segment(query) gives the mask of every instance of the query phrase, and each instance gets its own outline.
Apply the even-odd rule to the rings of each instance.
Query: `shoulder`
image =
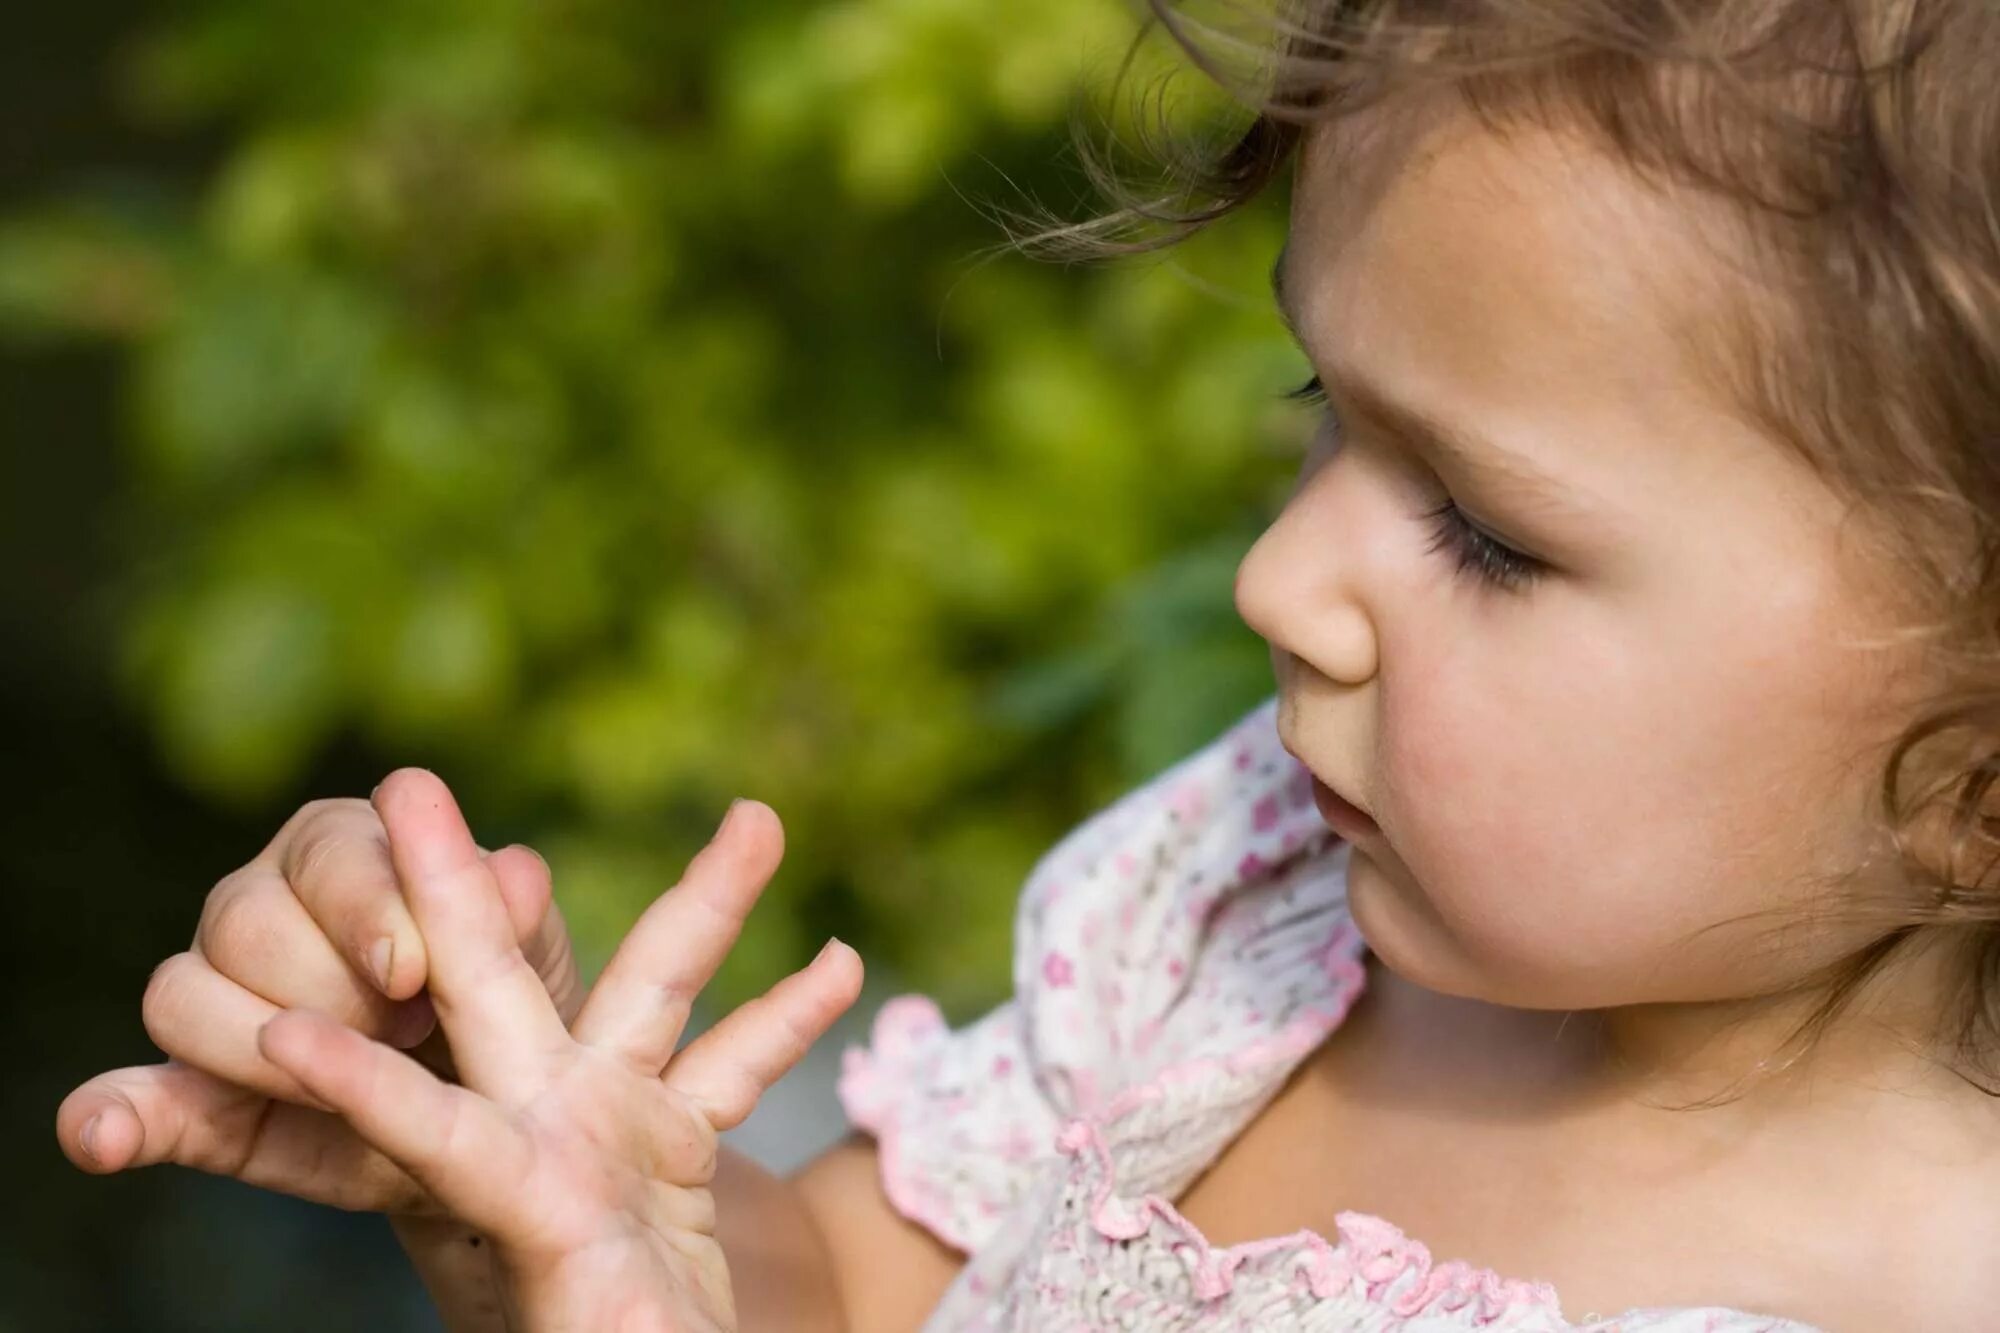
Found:
[[[1345,906],[1348,846],[1324,824],[1312,800],[1310,773],[1278,743],[1275,699],[1262,703],[1207,745],[1079,827],[1039,864],[1024,890],[1016,923],[1015,994],[1024,1056],[1063,1129],[1059,1144],[1067,1154],[1091,1145],[1118,1157],[1121,1186],[1173,1196],[1219,1154],[1279,1089],[1298,1062],[1340,1024],[1364,983],[1361,942]]]
[[[1312,800],[1310,775],[1278,742],[1275,698],[1258,705],[1211,742],[1079,826],[1038,863],[1023,891],[1016,918],[1015,990],[1030,1054],[1070,1114],[1095,1110],[1120,1091],[1191,1059],[1226,1056],[1282,1033],[1305,1011],[1333,1000],[1346,988],[1353,949],[1345,895],[1346,846],[1322,821]]]
[[[1015,918],[1014,997],[977,1020],[953,1029],[927,996],[899,996],[878,1010],[868,1048],[847,1051],[839,1091],[850,1121],[879,1141],[884,1185],[897,1210],[964,1251],[973,1251],[1031,1186],[1065,1128],[1079,1117],[1119,1118],[1142,1101],[1160,1099],[1181,1106],[1227,1102],[1227,1113],[1202,1117],[1209,1136],[1233,1134],[1237,1108],[1283,1076],[1340,1018],[1360,983],[1359,948],[1345,910],[1346,847],[1317,815],[1308,772],[1279,745],[1272,698],[1252,709],[1200,749],[1082,821],[1036,862],[1023,886]],[[1187,1135],[1157,1159],[1166,1179],[1195,1168],[1220,1145]]]

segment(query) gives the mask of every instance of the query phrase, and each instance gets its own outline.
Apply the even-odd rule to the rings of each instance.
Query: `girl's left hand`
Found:
[[[259,1033],[260,1049],[489,1242],[511,1327],[543,1333],[708,1333],[737,1327],[710,1191],[719,1132],[742,1122],[762,1095],[855,1000],[862,976],[858,954],[840,942],[675,1053],[695,994],[711,977],[778,861],[757,849],[781,843],[742,836],[753,819],[776,819],[760,802],[739,803],[678,884],[649,907],[613,956],[569,1030],[519,947],[502,898],[447,788],[429,772],[408,768],[393,775],[377,798],[399,880],[430,957],[429,991],[463,1085],[445,1084],[411,1057],[312,1011],[293,1008],[271,1019]]]

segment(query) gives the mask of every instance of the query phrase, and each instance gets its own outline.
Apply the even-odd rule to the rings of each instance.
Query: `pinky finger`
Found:
[[[663,1076],[666,1083],[701,1106],[716,1131],[731,1129],[746,1119],[764,1092],[794,1066],[858,997],[863,971],[859,955],[845,943],[833,938],[810,964],[780,981],[763,995],[744,1004],[696,1038],[671,1061]]]
[[[311,1010],[291,1009],[276,1015],[258,1031],[262,1053],[342,1117],[359,1136],[400,1166],[448,1210],[473,1227],[504,1241],[520,1230],[519,1184],[529,1175],[532,1145],[492,1102],[464,1088],[445,1083],[412,1058]]]

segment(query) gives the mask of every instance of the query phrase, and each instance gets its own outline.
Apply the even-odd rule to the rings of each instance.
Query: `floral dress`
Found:
[[[1172,1203],[1277,1094],[1291,1072],[1343,1019],[1365,983],[1362,941],[1345,908],[1348,845],[1327,827],[1311,799],[1311,775],[1278,744],[1275,697],[1258,706],[1212,743],[1083,822],[1035,865],[1016,911],[1015,998],[957,1030],[925,996],[897,996],[879,1009],[867,1047],[846,1050],[838,1093],[850,1122],[877,1137],[884,1190],[895,1208],[970,1257],[925,1325],[925,1333],[1056,1332],[1106,1329],[1438,1333],[1469,1328],[1531,1333],[1815,1333],[1800,1322],[1718,1308],[1645,1308],[1569,1322],[1552,1287],[1433,1257],[1424,1245],[1379,1216],[1342,1211],[1333,1236],[1306,1231],[1224,1247],[1212,1246]]]

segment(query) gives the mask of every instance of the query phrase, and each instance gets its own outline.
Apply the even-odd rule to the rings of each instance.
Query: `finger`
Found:
[[[378,993],[394,999],[409,999],[424,985],[428,969],[423,940],[400,891],[381,818],[369,803],[359,800],[331,800],[313,803],[314,814],[297,822],[294,833],[278,846],[275,870],[323,934],[361,977],[366,977]],[[314,1004],[339,1018],[339,1013],[316,999]]]
[[[520,843],[481,853],[495,880],[516,938],[526,951],[528,942],[535,934],[552,903],[552,879],[547,863],[532,849]]]
[[[574,1025],[576,1040],[617,1056],[647,1075],[658,1075],[672,1055],[695,997],[708,982],[738,936],[749,911],[783,856],[783,828],[774,810],[760,802],[745,799],[734,804],[711,840],[694,856],[680,881],[647,907],[601,973]]]
[[[523,1230],[518,1199],[533,1167],[533,1146],[492,1101],[464,1088],[443,1083],[414,1060],[310,1010],[293,1009],[276,1016],[259,1034],[264,1054],[338,1112],[358,1135],[399,1165],[445,1209],[502,1244]]]
[[[254,1034],[277,1011],[277,1007],[216,972],[199,954],[189,951],[169,957],[154,969],[142,999],[142,1023],[150,1039],[167,1056],[264,1095],[296,1103],[311,1104],[310,1095],[282,1071],[270,1065],[257,1051]]]
[[[154,970],[142,999],[142,1022],[150,1039],[169,1057],[266,1096],[312,1106],[310,1096],[287,1074],[269,1063],[257,1048],[256,1033],[280,1008],[215,970],[200,954],[191,951],[170,957]],[[420,997],[404,1004],[383,1038],[393,1045],[413,1045],[432,1024],[429,1002]]]
[[[193,1068],[172,1062],[110,1071],[86,1082],[65,1098],[57,1113],[57,1137],[67,1157],[81,1169],[100,1174],[166,1163],[185,1166],[317,1202],[354,1210],[407,1212],[435,1207],[414,1180],[333,1114],[282,1104]]]
[[[565,920],[553,900],[551,873],[545,860],[528,846],[514,844],[487,854],[486,861],[496,880],[525,957],[536,972],[566,1025],[574,1020],[582,1000],[580,980]]]
[[[521,1100],[539,1090],[553,1065],[573,1045],[550,998],[521,949],[496,882],[445,783],[426,770],[405,767],[389,775],[371,798],[387,831],[392,859],[404,898],[427,944],[430,998],[450,1045],[457,1071],[467,1085],[503,1101]]]
[[[381,817],[367,800],[331,799],[308,804],[254,866],[277,872],[340,954],[383,995],[402,1000],[415,994],[427,981],[428,965],[422,938],[401,894]],[[518,845],[483,854],[494,872],[519,939],[525,943],[541,925],[550,903],[551,883],[547,864],[531,849]],[[314,1007],[342,1016],[321,997],[314,996]],[[279,1003],[296,1003],[306,997],[266,996]]]
[[[309,1003],[374,1036],[406,1030],[405,1005],[388,998],[342,954],[323,923],[315,920],[293,887],[276,869],[253,863],[223,880],[206,900],[195,936],[195,952],[219,973],[279,1008]]]
[[[516,844],[483,855],[497,882],[509,916],[528,962],[535,970],[566,1026],[582,1002],[580,980],[566,925],[551,896],[551,880],[546,862],[530,848]],[[394,1033],[386,1034],[359,1029],[400,1049],[411,1050],[423,1064],[449,1081],[457,1081],[442,1035],[437,1041],[428,1041],[436,1027],[435,1012],[425,993],[407,1003],[413,1012],[402,1015]],[[293,1001],[298,1007],[315,1007],[307,996]],[[401,901],[399,887],[389,889]]]
[[[864,973],[860,957],[850,946],[834,938],[808,966],[782,979],[765,994],[741,1006],[689,1044],[670,1064],[664,1081],[702,1107],[717,1131],[731,1129],[747,1117],[765,1091],[788,1071],[858,997]]]

